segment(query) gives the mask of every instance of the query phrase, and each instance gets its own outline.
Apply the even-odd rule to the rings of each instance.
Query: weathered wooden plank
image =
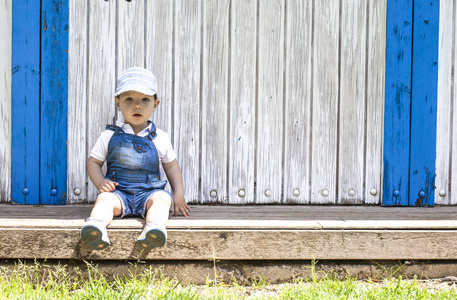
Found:
[[[201,114],[201,56],[202,38],[201,33],[202,23],[202,8],[200,0],[178,0],[176,5],[174,53],[174,89],[173,93],[174,97],[174,121],[173,128],[175,150],[181,165],[183,177],[186,200],[194,203],[199,201],[199,182],[201,179],[200,167],[201,137],[200,132],[202,119]]]
[[[437,114],[439,117],[437,121],[436,152],[436,159],[435,200],[436,204],[448,204],[452,203],[452,199],[449,195],[450,191],[450,172],[451,138],[452,129],[451,118],[452,111],[451,107],[452,99],[453,72],[452,68],[453,64],[453,46],[455,26],[454,23],[454,1],[448,0],[442,0],[440,3],[439,47],[438,76],[438,93]]]
[[[366,116],[367,124],[366,126],[365,193],[364,199],[366,204],[380,204],[382,197],[382,163],[383,133],[385,76],[386,40],[386,25],[387,1],[383,0],[368,1],[368,25],[367,76],[366,87],[367,91],[366,106]]]
[[[135,1],[121,1],[117,2],[116,35],[117,39],[116,40],[116,75],[129,68],[138,66],[140,67],[144,67],[145,61],[144,53],[145,47],[145,36],[144,32],[145,26],[145,21],[144,0],[137,0]],[[117,118],[123,121],[123,117],[121,113],[117,111]]]
[[[444,221],[457,220],[457,206],[436,206],[432,208],[387,207],[373,206],[301,206],[279,205],[273,206],[269,205],[241,206],[191,205],[192,213],[190,217],[172,217],[169,221],[169,225],[175,222],[200,221],[212,220],[216,222],[220,220],[242,220],[246,221],[265,220],[304,221],[326,220],[349,221],[353,220],[370,221],[380,220],[384,222],[386,226],[390,226],[388,220],[418,221],[427,220]],[[41,222],[41,226],[49,226],[48,220],[62,220],[62,227],[67,220],[78,220],[82,222],[89,214],[93,205],[42,206],[22,206],[3,204],[0,208],[0,225],[4,220],[13,219],[26,222],[30,220]],[[116,219],[112,223],[121,226],[132,223],[144,222],[143,220],[135,218]]]
[[[434,205],[435,201],[435,171],[436,149],[437,98],[438,64],[439,24],[439,0],[433,1],[414,1],[413,18],[413,54],[414,58],[412,67],[411,120],[410,141],[411,145],[410,154],[410,172],[409,205],[417,206]]]
[[[0,141],[3,141],[0,145],[0,202],[11,202],[11,141],[12,137],[11,132],[11,76],[12,46],[12,0],[4,0],[0,9],[0,39],[2,42],[0,45],[0,75],[3,79],[0,84],[0,123],[2,124],[0,127]]]
[[[160,105],[153,115],[152,118],[157,127],[170,134],[172,129],[172,98],[173,76],[172,72],[173,64],[173,21],[174,1],[166,0],[155,0],[151,1],[146,1],[146,30],[145,53],[145,65],[146,69],[151,70],[156,76],[158,84],[158,98],[161,100]]]
[[[12,27],[12,116],[12,161],[11,165],[12,171],[12,201],[25,204],[39,204],[39,152],[37,148],[40,144],[40,43],[40,33],[41,29],[40,14],[40,2],[15,1],[13,8]]]
[[[283,165],[284,107],[284,38],[285,1],[280,0],[274,1],[259,2],[258,17],[258,78],[256,113],[257,117],[256,166],[256,203],[280,203],[282,199]]]
[[[158,98],[161,102],[158,108],[151,117],[156,126],[168,133],[169,136],[172,136],[173,82],[173,41],[174,35],[173,31],[174,1],[166,0],[154,0],[152,1],[146,1],[145,20],[146,24],[145,33],[145,68],[153,72],[157,78],[158,88]],[[165,172],[161,169],[161,178],[167,179]],[[169,184],[166,189],[170,190]]]
[[[336,203],[337,151],[337,133],[338,95],[339,53],[338,55],[339,43],[339,1],[335,0],[330,0],[326,1],[314,1],[313,48],[313,75],[312,84],[313,88],[312,103],[312,130],[311,193],[311,199],[312,203]]]
[[[78,203],[85,202],[87,198],[87,186],[86,182],[87,178],[86,163],[88,156],[86,143],[87,121],[87,63],[88,55],[87,51],[88,43],[88,7],[85,2],[76,0],[70,0],[69,27],[69,46],[68,75],[68,149],[68,166],[67,195],[68,203]]]
[[[229,203],[233,204],[254,203],[255,199],[254,195],[255,133],[256,72],[256,51],[257,1],[234,0],[231,7],[230,36],[230,99],[230,121],[230,132],[228,137],[229,149],[228,165],[229,169],[228,188]]]
[[[365,121],[366,85],[366,73],[367,13],[367,1],[363,0],[353,1],[341,1],[341,8],[340,34],[341,38],[340,53],[340,71],[339,109],[338,168],[338,203],[360,204],[364,202],[364,169],[365,151],[364,147],[366,135]]]
[[[112,246],[102,251],[94,251],[80,241],[78,229],[5,229],[0,230],[0,242],[2,246],[1,258],[74,259],[135,259],[166,260],[170,259],[201,260],[263,260],[280,259],[284,260],[299,259],[445,259],[454,259],[457,254],[457,241],[455,237],[457,230],[431,230],[427,231],[417,230],[261,230],[168,230],[168,244],[162,248],[144,251],[135,243],[141,229],[133,230],[112,229],[108,230]],[[443,252],[443,244],[447,245]],[[60,242],[56,243],[57,238]]]
[[[451,140],[450,145],[452,153],[455,153],[457,146],[457,130],[454,130],[453,127],[457,126],[457,109],[454,109],[454,103],[455,96],[457,92],[457,86],[454,79],[453,88],[450,93],[454,96],[451,99],[452,111],[451,118],[452,122],[450,126],[452,127]],[[457,195],[457,176],[451,176],[450,185],[449,190],[450,188],[449,198],[453,199],[452,204],[457,204],[457,197],[454,197],[454,195]],[[455,42],[457,38],[457,23],[456,19],[454,19],[453,26],[454,30],[453,31],[453,37],[454,45],[452,50],[453,54],[453,64],[455,67],[455,62],[457,58],[457,47],[455,47]],[[450,169],[451,175],[457,168],[457,159],[452,159],[451,156]],[[455,18],[457,11],[457,5],[454,5],[454,18]],[[455,71],[453,68],[451,78],[455,79],[454,78]]]
[[[389,220],[389,223],[384,220],[338,220],[334,219],[322,220],[318,219],[314,220],[296,220],[270,219],[264,220],[252,219],[254,220],[244,219],[235,220],[229,219],[219,219],[207,220],[193,219],[173,218],[167,221],[167,230],[199,230],[203,229],[208,230],[455,230],[457,227],[457,220]],[[21,229],[45,228],[52,229],[80,229],[84,224],[84,219],[70,219],[66,220],[58,219],[2,219],[0,228]],[[128,229],[141,230],[144,225],[144,220],[132,218],[130,219],[116,219],[112,221],[108,227],[109,230],[120,229]]]
[[[227,202],[227,162],[227,126],[229,106],[228,97],[229,23],[230,1],[226,0],[213,1],[207,1],[203,3],[203,38],[202,61],[202,101],[201,114],[204,120],[201,124],[201,158],[200,162],[201,172],[201,178],[200,203],[217,202]]]
[[[144,67],[144,63],[145,35],[144,31],[145,27],[145,15],[144,6],[145,8],[144,0],[138,0],[134,1],[118,1],[117,24],[117,42],[116,46],[117,50],[117,68],[118,74],[126,69],[137,66]]]
[[[86,136],[88,148],[87,155],[89,155],[92,148],[106,124],[112,123],[115,115],[115,107],[114,96],[116,76],[115,52],[116,3],[112,1],[89,1],[89,39],[87,91],[87,123],[88,123]],[[87,194],[87,199],[90,203],[96,199],[98,192],[87,176],[88,187]]]
[[[384,130],[384,165],[383,196],[382,205],[408,205],[409,195],[409,180],[410,136],[411,82],[412,54],[412,21],[413,1],[388,1],[387,21],[386,62]]]
[[[57,1],[46,1],[41,4],[42,27],[41,32],[41,53],[40,106],[40,144],[39,148],[40,156],[40,204],[66,204],[67,198],[67,144],[68,130],[67,126],[68,104],[68,24],[69,0],[59,0]]]
[[[311,46],[312,38],[312,1],[289,1],[286,6],[286,46],[285,63],[286,69],[285,88],[285,105],[284,168],[284,186],[283,195],[285,203],[309,203],[310,187],[310,139],[311,127],[310,123],[311,117],[311,75],[312,50]]]

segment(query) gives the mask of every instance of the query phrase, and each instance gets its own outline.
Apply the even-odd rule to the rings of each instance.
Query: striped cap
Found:
[[[124,71],[118,76],[117,83],[117,87],[115,93],[115,97],[125,92],[130,91],[136,91],[149,96],[154,96],[157,92],[157,82],[156,78],[153,73],[141,67],[134,67]]]

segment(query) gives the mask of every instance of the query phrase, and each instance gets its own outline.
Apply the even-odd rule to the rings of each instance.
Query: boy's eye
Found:
[[[148,98],[143,98],[143,101],[147,102],[151,100]]]
[[[124,101],[130,101],[134,100],[130,97],[128,97],[124,99],[126,100]]]

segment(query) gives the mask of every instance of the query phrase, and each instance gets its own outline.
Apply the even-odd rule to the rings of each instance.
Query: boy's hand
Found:
[[[117,182],[109,180],[110,179],[104,179],[103,181],[99,183],[98,187],[97,187],[100,193],[107,192],[111,192],[117,188],[115,187],[119,184]]]
[[[177,216],[179,211],[183,216],[187,217],[190,216],[190,211],[191,211],[190,207],[186,204],[185,200],[184,195],[178,195],[174,194],[173,196],[174,200],[174,215]]]

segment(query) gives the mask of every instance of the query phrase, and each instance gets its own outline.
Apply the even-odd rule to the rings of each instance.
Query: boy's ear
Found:
[[[159,105],[161,101],[160,100],[156,98],[154,102],[154,106],[155,108]]]
[[[120,100],[118,96],[115,97],[116,106],[119,107],[119,102]]]

